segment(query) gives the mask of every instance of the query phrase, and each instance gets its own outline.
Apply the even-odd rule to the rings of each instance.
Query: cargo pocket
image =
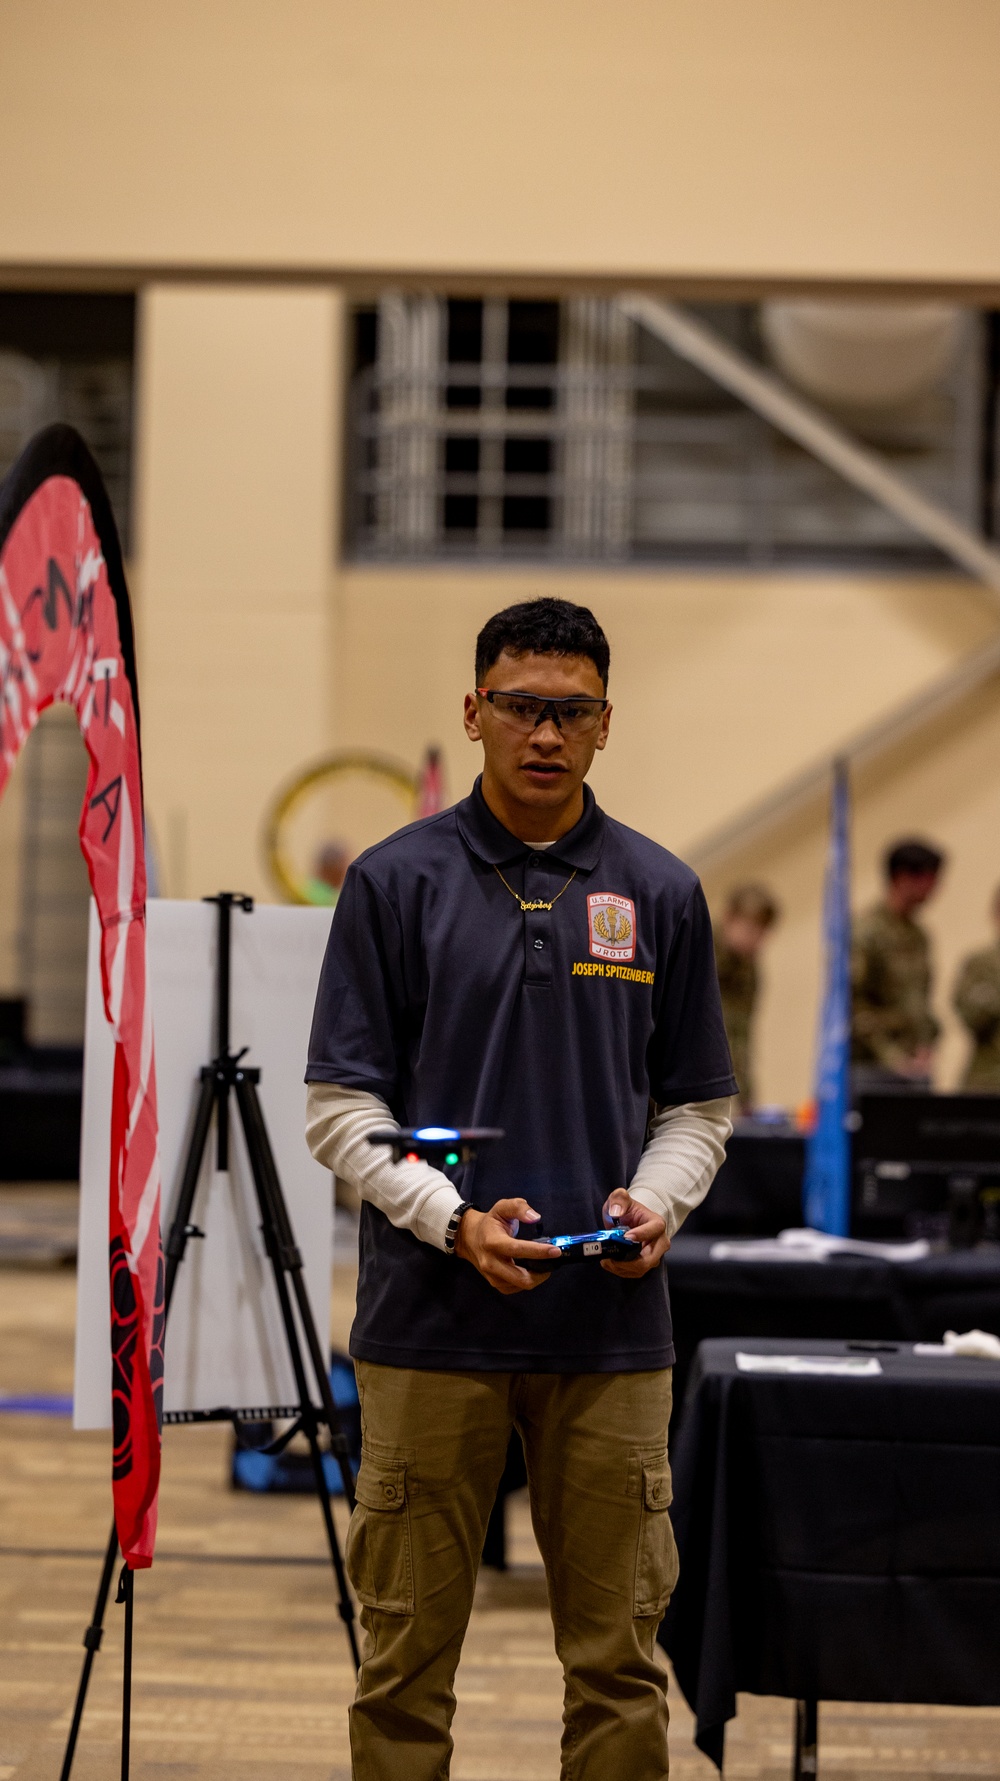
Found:
[[[346,1548],[346,1569],[361,1604],[399,1615],[413,1615],[415,1608],[409,1513],[407,1499],[405,1461],[395,1458],[380,1458],[368,1452],[364,1454],[356,1483],[357,1504],[351,1519]]]
[[[678,1572],[678,1557],[668,1510],[672,1497],[671,1473],[665,1459],[642,1464],[642,1497],[635,1576],[633,1612],[636,1617],[662,1615],[676,1583]]]

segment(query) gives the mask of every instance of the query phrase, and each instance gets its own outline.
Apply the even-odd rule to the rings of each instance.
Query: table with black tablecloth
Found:
[[[696,1359],[672,1453],[674,1496],[672,1513],[681,1561],[679,1582],[659,1636],[697,1721],[697,1743],[721,1766],[726,1721],[734,1715],[739,1690],[806,1701],[831,1700],[1000,1705],[1000,1362],[914,1355],[912,1346],[756,1339],[706,1341]],[[882,1370],[876,1378],[740,1373],[737,1351],[815,1355],[875,1354]]]
[[[718,1237],[684,1231],[675,1239],[666,1259],[676,1355],[674,1374],[674,1431],[693,1359],[701,1341],[716,1337],[843,1338],[938,1341],[948,1328],[964,1331],[977,1326],[1000,1334],[1000,1249],[996,1245],[932,1255],[921,1261],[908,1263],[840,1256],[824,1262],[715,1260],[710,1253]],[[504,1567],[504,1504],[507,1492],[520,1488],[526,1479],[519,1439],[513,1438],[504,1477],[490,1522],[484,1562]]]
[[[905,1263],[841,1256],[824,1262],[715,1260],[710,1253],[717,1238],[680,1232],[666,1257],[677,1360],[674,1383],[674,1405],[681,1404],[689,1368],[700,1342],[713,1337],[866,1338],[937,1341],[948,1328],[959,1330],[979,1327],[1000,1333],[1000,1246],[932,1254],[922,1261]]]

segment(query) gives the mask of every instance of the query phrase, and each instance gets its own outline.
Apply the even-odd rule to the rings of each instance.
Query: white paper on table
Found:
[[[190,1239],[180,1270],[166,1331],[164,1408],[171,1411],[295,1403],[297,1395],[271,1270],[260,1241],[258,1208],[233,1096],[229,1173],[215,1170],[214,1123],[191,1219],[206,1235]],[[331,1175],[313,1160],[305,1141],[305,1065],[316,988],[333,911],[260,905],[250,913],[232,910],[232,1051],[249,1046],[246,1063],[261,1068],[260,1099],[294,1233],[303,1258],[306,1286],[321,1345],[328,1353],[333,1224]],[[147,919],[163,1183],[161,1228],[169,1229],[201,1072],[215,1053],[215,969],[217,909],[214,904],[151,899]],[[108,1298],[108,1197],[113,1041],[101,1002],[98,921],[91,904],[85,1045],[74,1425],[83,1428],[111,1426],[111,1376]]]
[[[878,1358],[870,1356],[829,1356],[771,1355],[737,1352],[735,1357],[738,1371],[750,1373],[796,1375],[824,1375],[858,1378],[875,1377],[883,1372]]]
[[[712,1244],[709,1253],[712,1260],[800,1262],[823,1263],[835,1255],[858,1256],[895,1263],[909,1263],[925,1259],[930,1253],[930,1245],[924,1238],[904,1243],[883,1242],[834,1236],[807,1227],[784,1229],[776,1238],[723,1239]]]

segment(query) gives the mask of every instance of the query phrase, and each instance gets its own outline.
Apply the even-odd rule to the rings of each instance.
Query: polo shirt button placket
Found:
[[[525,981],[531,985],[550,987],[552,979],[551,912],[544,910],[534,910],[525,914]],[[539,855],[531,854],[525,863],[524,876],[525,889],[523,894],[526,901],[551,901],[558,890],[550,876],[539,871],[544,861]]]

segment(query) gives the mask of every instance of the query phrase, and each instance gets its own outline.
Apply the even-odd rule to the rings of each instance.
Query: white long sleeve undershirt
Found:
[[[450,1181],[427,1162],[393,1162],[389,1146],[368,1144],[368,1132],[397,1124],[384,1101],[372,1093],[332,1084],[308,1084],[306,1134],[312,1156],[381,1210],[396,1227],[412,1230],[418,1238],[442,1250],[448,1220],[462,1198]],[[729,1098],[663,1107],[656,1113],[629,1192],[651,1211],[664,1218],[671,1239],[690,1212],[703,1200],[724,1157],[726,1140],[732,1131]]]

